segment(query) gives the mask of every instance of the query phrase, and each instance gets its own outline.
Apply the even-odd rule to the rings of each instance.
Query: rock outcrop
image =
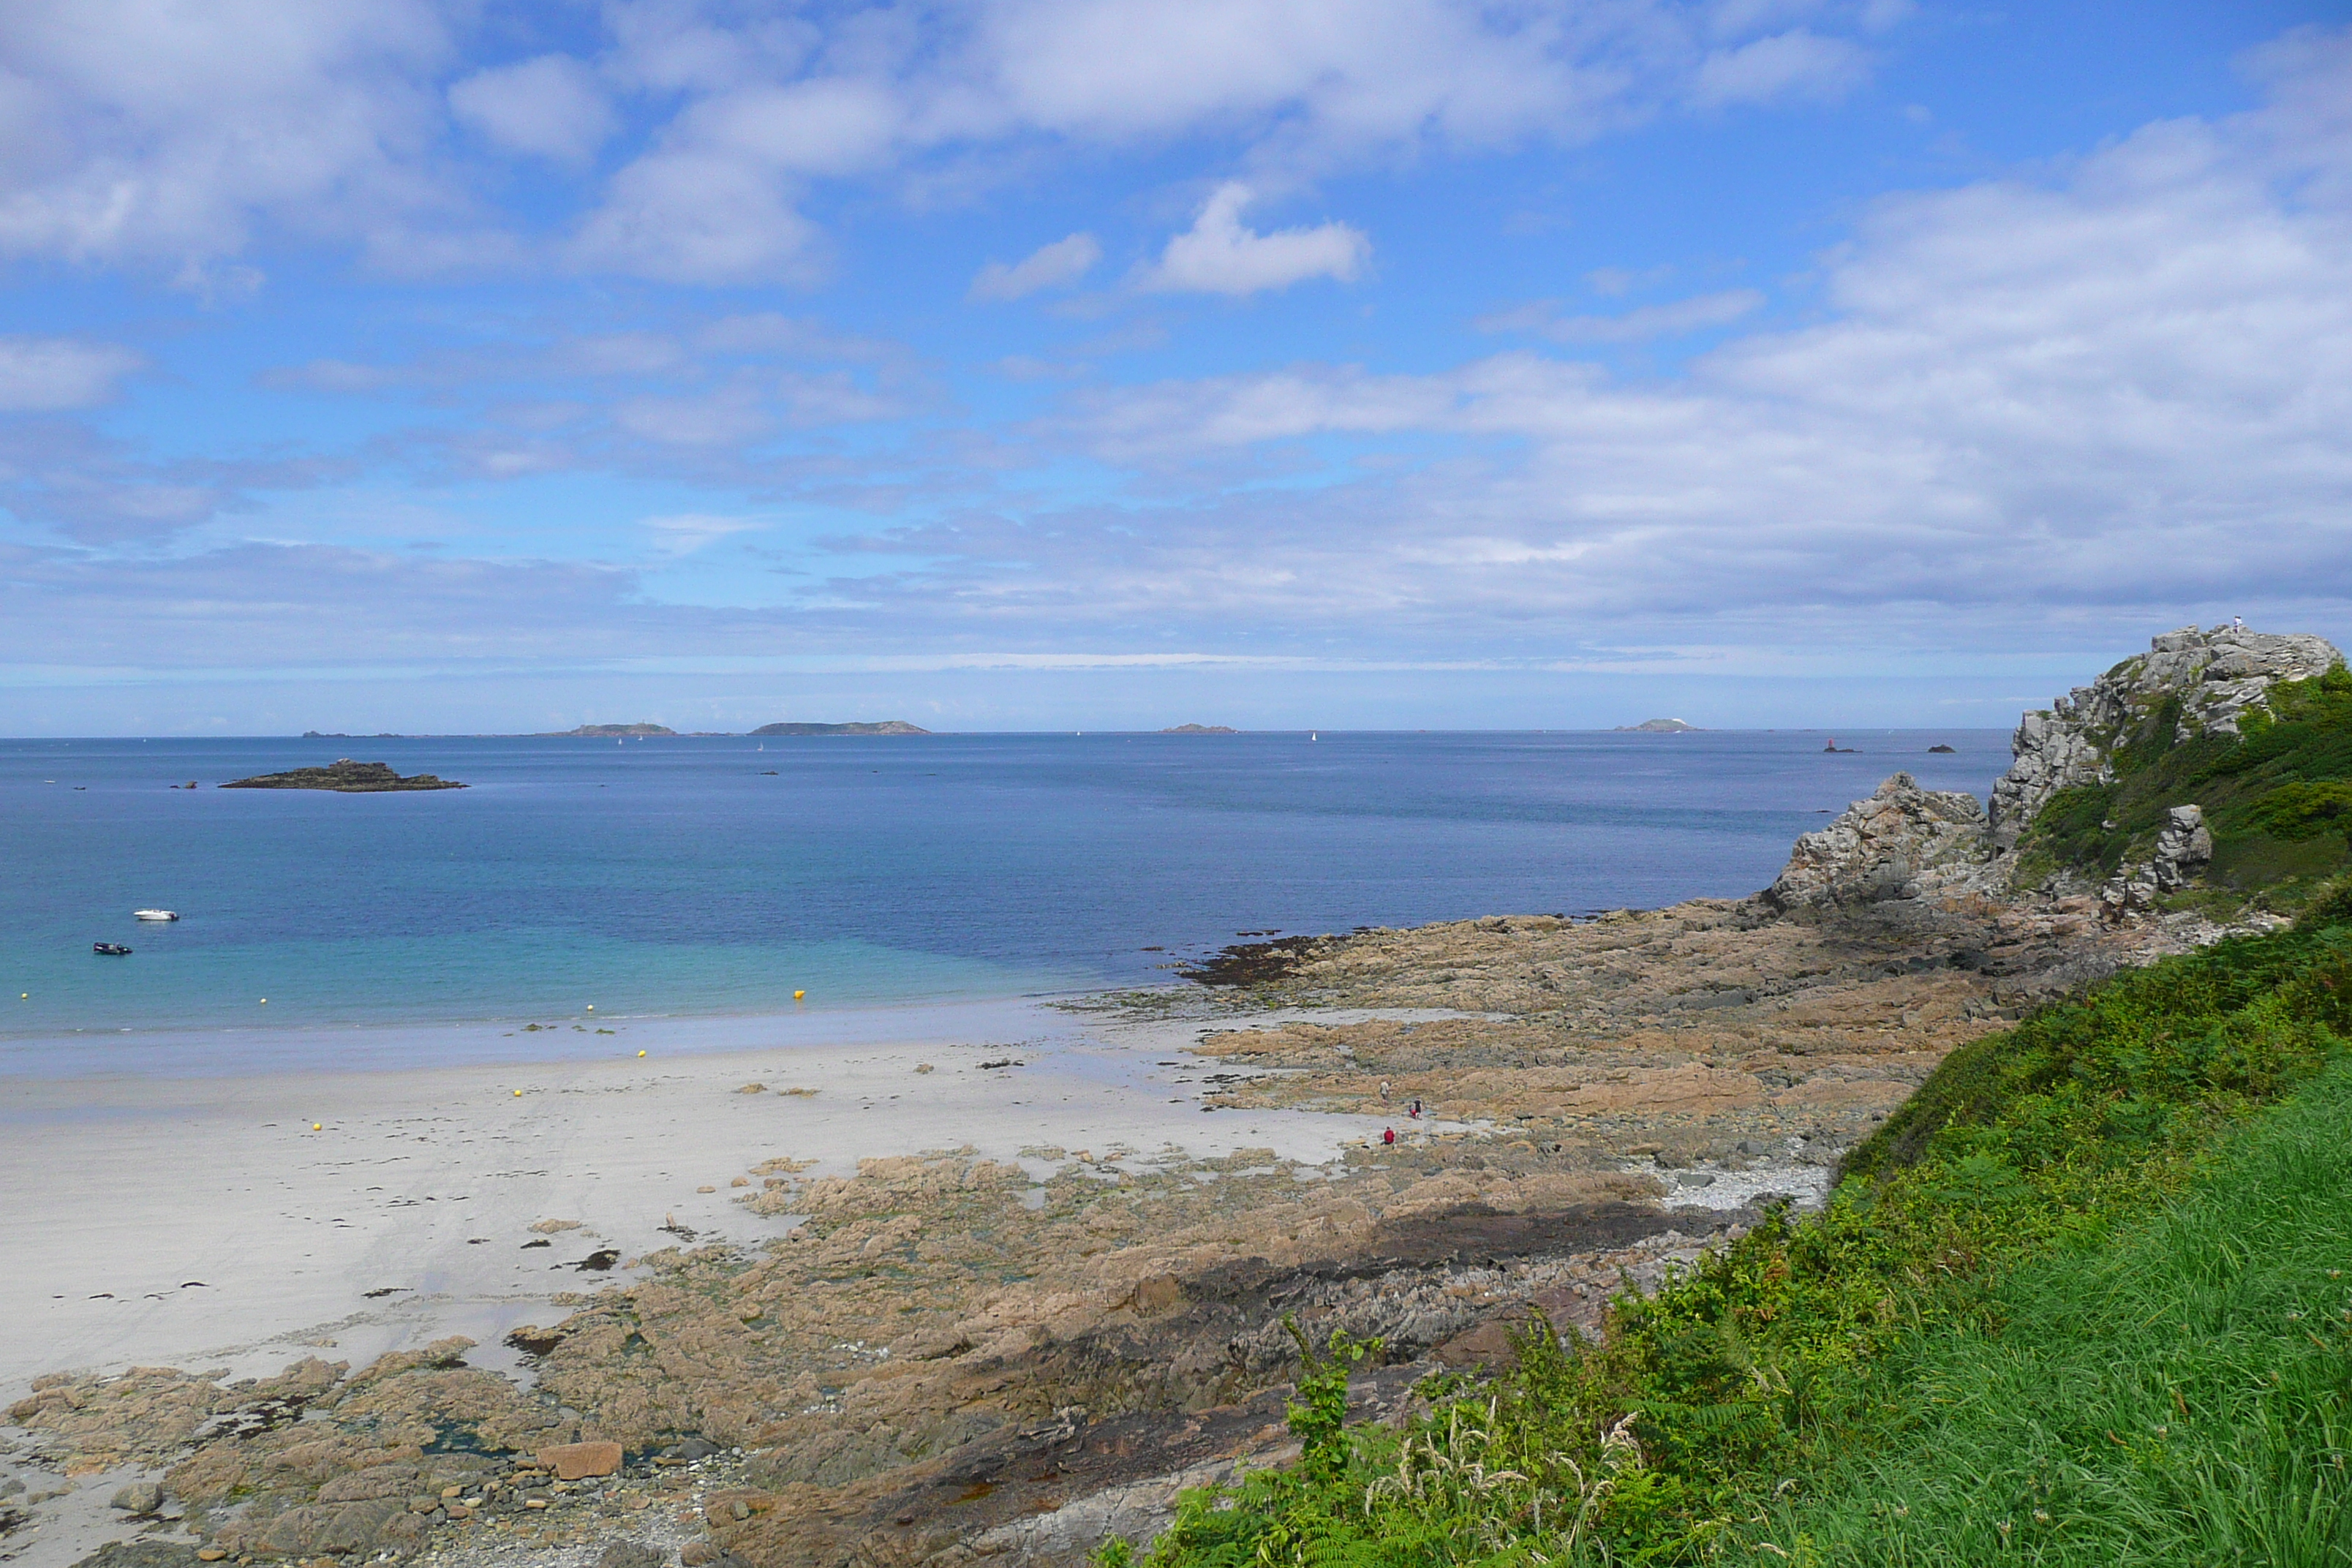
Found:
[[[1850,909],[1897,900],[1916,900],[1931,891],[1974,879],[1987,861],[1990,849],[1986,809],[1972,794],[1923,790],[1909,773],[1896,773],[1871,796],[1852,805],[1828,826],[1798,838],[1784,869],[1763,897],[1779,912]]]
[[[2182,739],[2210,733],[2237,734],[2242,715],[2276,682],[2314,679],[2342,660],[2343,655],[2326,639],[2309,634],[2273,635],[2224,626],[2204,632],[2191,626],[2154,637],[2148,653],[2122,661],[2090,684],[2055,700],[2050,710],[2026,712],[2012,741],[2014,764],[1993,786],[1990,814],[1994,841],[2000,847],[2013,846],[2049,798],[2068,786],[2107,783],[2113,779],[2113,752],[2144,729],[2172,699],[2178,699],[2178,727]]]
[[[2317,636],[2262,634],[2231,627],[2189,628],[2154,637],[2148,653],[2126,660],[2045,710],[2025,713],[2012,741],[2013,764],[1993,785],[1989,813],[1969,794],[1922,791],[1909,774],[1898,773],[1827,826],[1797,840],[1786,867],[1761,900],[1774,912],[1814,915],[1870,910],[1879,921],[1937,917],[2015,899],[2015,847],[2040,811],[2063,788],[2114,782],[2116,751],[2137,741],[2239,733],[2243,716],[2278,682],[2313,679],[2343,661],[2336,647]],[[2197,805],[2173,806],[2150,853],[2126,865],[2097,890],[2097,906],[2109,921],[2137,915],[2189,884],[2214,857],[2214,840]],[[2088,896],[2097,885],[2061,880],[2041,892]],[[2154,734],[2162,723],[2176,727],[2170,737]]]
[[[2111,921],[2149,910],[2158,895],[2180,890],[2213,856],[2214,845],[2210,830],[2205,826],[2201,807],[2191,805],[2172,807],[2156,842],[2153,857],[2147,861],[2121,868],[2100,891],[2102,912]]]

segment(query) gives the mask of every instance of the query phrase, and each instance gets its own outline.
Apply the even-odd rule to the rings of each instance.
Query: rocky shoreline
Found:
[[[1993,809],[1895,777],[1794,847],[1781,877],[1758,896],[1583,918],[1508,917],[1243,945],[1197,968],[1192,991],[1099,998],[1097,1016],[1189,1018],[1204,1115],[1300,1109],[1379,1118],[1400,1136],[1308,1167],[1251,1150],[1212,1161],[1126,1148],[1025,1151],[1055,1167],[1045,1183],[966,1149],[861,1162],[855,1176],[814,1174],[786,1149],[733,1177],[748,1214],[798,1223],[765,1247],[686,1244],[627,1261],[642,1277],[565,1299],[566,1316],[515,1331],[524,1381],[470,1365],[461,1339],[352,1368],[310,1360],[258,1384],[146,1368],[119,1377],[47,1377],[7,1415],[19,1430],[6,1467],[154,1479],[177,1515],[149,1531],[186,1561],[304,1562],[394,1553],[446,1564],[587,1564],[618,1543],[696,1565],[1077,1563],[1108,1537],[1148,1538],[1183,1488],[1295,1453],[1281,1411],[1297,1353],[1283,1321],[1385,1341],[1385,1363],[1356,1386],[1361,1419],[1400,1416],[1423,1375],[1507,1362],[1514,1331],[1538,1314],[1564,1332],[1596,1332],[1607,1300],[1756,1223],[1773,1202],[1819,1202],[1844,1152],[1895,1109],[1952,1048],[2116,969],[2277,921],[2257,910],[2223,922],[2053,874],[2021,886],[2017,827],[2068,778],[2094,777],[2137,712],[2204,680],[2174,711],[2219,726],[2320,656],[2302,639],[2178,633],[2050,714],[2028,716]],[[530,1498],[530,1457],[583,1439],[618,1444],[627,1473],[611,1484]],[[2195,874],[2194,826],[2155,847],[2146,878]],[[702,1444],[690,1486],[660,1462]]]

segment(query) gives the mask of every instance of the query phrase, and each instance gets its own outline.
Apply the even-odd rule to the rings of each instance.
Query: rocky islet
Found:
[[[227,789],[291,789],[352,793],[380,793],[461,789],[468,786],[428,773],[401,775],[386,763],[340,759],[325,766],[302,768],[226,782],[217,787]]]

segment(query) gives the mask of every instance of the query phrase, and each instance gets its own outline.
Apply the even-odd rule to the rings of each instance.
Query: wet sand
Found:
[[[1218,1157],[1247,1145],[1314,1165],[1381,1129],[1376,1120],[1300,1110],[1202,1110],[1214,1063],[1183,1054],[1201,1026],[1180,1021],[1098,1026],[1031,1008],[1029,1035],[1007,1040],[1003,1014],[976,1015],[963,1038],[781,1044],[685,1051],[636,1029],[614,1036],[602,1059],[235,1077],[0,1078],[0,1253],[11,1261],[0,1282],[0,1404],[19,1396],[34,1375],[162,1363],[262,1376],[306,1352],[361,1363],[457,1332],[480,1342],[477,1365],[512,1361],[499,1341],[517,1322],[548,1319],[553,1295],[630,1279],[632,1259],[692,1237],[755,1246],[792,1228],[792,1218],[751,1214],[732,1183],[772,1158],[814,1163],[812,1173],[854,1175],[858,1158],[961,1148],[1048,1175],[1066,1149]],[[576,1267],[606,1248],[621,1254],[608,1273]],[[727,1020],[739,1036],[758,1036],[760,1020]],[[548,1221],[578,1221],[576,1228],[533,1233]],[[323,1037],[308,1047],[331,1056],[338,1038]]]

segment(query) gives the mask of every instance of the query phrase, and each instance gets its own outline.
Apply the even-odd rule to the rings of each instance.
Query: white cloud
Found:
[[[992,261],[982,267],[971,286],[970,298],[982,300],[1009,301],[1043,289],[1075,283],[1101,260],[1100,245],[1090,233],[1079,232],[1041,247],[1018,263],[1008,264]]]
[[[124,347],[61,337],[0,336],[0,413],[53,412],[87,407],[108,402],[114,396],[121,378],[144,366],[144,357]]]
[[[0,9],[0,254],[49,256],[93,264],[161,264],[196,278],[215,262],[246,250],[257,223],[277,223],[296,233],[364,237],[393,222],[445,208],[448,198],[421,167],[435,135],[437,97],[422,85],[452,48],[443,23],[425,0],[19,0]]]
[[[404,273],[543,267],[551,248],[578,267],[699,285],[805,281],[823,271],[817,232],[803,208],[815,182],[860,182],[903,193],[1018,158],[1212,142],[1220,159],[1286,177],[1402,156],[1579,143],[1674,109],[1843,91],[1870,63],[1816,11],[1811,27],[1751,37],[1787,7],[1726,18],[1678,0],[1535,0],[1507,6],[1444,0],[991,0],[923,14],[848,6],[780,17],[677,0],[611,0],[593,44],[485,69],[470,55],[491,26],[479,8],[444,0],[16,0],[0,10],[0,253],[176,269],[211,288],[260,239],[287,236],[353,247],[373,267]],[[623,132],[642,150],[582,206],[572,174]],[[558,165],[517,175],[478,168],[484,146]],[[515,200],[495,211],[484,193],[512,189]]]
[[[588,218],[570,248],[570,258],[580,266],[688,284],[788,283],[811,281],[822,272],[821,236],[793,205],[798,188],[776,173],[742,160],[703,151],[651,153],[621,171],[613,180],[605,205]]]
[[[703,395],[688,397],[638,396],[624,400],[613,410],[613,423],[623,433],[663,445],[702,447],[730,447],[764,434],[774,421],[753,388],[740,383]]]
[[[1882,202],[1824,265],[1827,318],[1813,327],[1736,337],[1672,382],[1622,384],[1596,366],[1531,353],[1502,353],[1433,375],[1318,366],[1075,395],[1051,436],[1150,481],[1165,511],[1139,505],[907,534],[904,546],[932,563],[908,594],[950,593],[999,613],[1191,626],[1247,625],[1450,637],[1603,624],[1665,637],[1705,624],[1768,642],[1801,617],[1809,636],[1988,637],[1987,626],[2084,618],[2173,624],[2190,614],[2283,604],[2352,616],[2352,41],[2315,35],[2269,69],[2267,108],[2221,122],[2160,121],[2036,181],[2001,180]],[[1366,459],[1360,476],[1329,468],[1319,437]],[[1270,490],[1258,481],[1275,472],[1316,479]]]
[[[447,93],[454,115],[503,149],[567,163],[583,163],[593,155],[616,128],[615,114],[587,65],[567,55],[547,55],[514,65],[483,70],[453,84]]]
[[[1251,188],[1237,182],[1219,185],[1204,205],[1192,228],[1170,239],[1157,266],[1146,272],[1141,285],[1154,290],[1203,292],[1242,296],[1322,277],[1343,282],[1355,279],[1370,258],[1370,242],[1361,231],[1339,221],[1261,234],[1244,227],[1240,216],[1253,198]]]
[[[702,513],[681,513],[646,518],[642,525],[653,532],[656,548],[667,555],[680,556],[690,554],[713,542],[740,533],[756,531],[765,526],[761,521],[739,517]]]
[[[1727,325],[1753,312],[1764,303],[1764,297],[1754,289],[1736,289],[1635,309],[1612,316],[1588,315],[1560,316],[1554,301],[1544,301],[1478,318],[1473,324],[1483,331],[1525,331],[1563,343],[1624,342],[1682,335],[1708,328]]]
[[[1868,78],[1869,53],[1849,40],[1826,37],[1801,28],[1709,53],[1700,64],[1690,91],[1691,101],[1703,108],[1715,109],[1744,104],[1762,104],[1787,99],[1832,100],[1843,97]]]

